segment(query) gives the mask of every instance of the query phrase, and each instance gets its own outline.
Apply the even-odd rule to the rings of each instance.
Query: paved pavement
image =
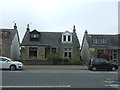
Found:
[[[24,69],[26,70],[27,69],[35,69],[38,70],[36,69],[43,70],[87,70],[87,66],[83,65],[24,65]]]

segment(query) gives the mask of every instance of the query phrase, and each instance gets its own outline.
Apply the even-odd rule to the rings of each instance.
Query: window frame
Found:
[[[72,51],[73,53],[72,48],[64,48],[64,57],[68,58],[72,58]]]
[[[62,34],[62,43],[72,43],[72,33],[71,33],[67,31],[63,33]]]
[[[38,57],[38,48],[36,47],[29,47],[29,58],[34,57]],[[30,49],[31,49],[31,50],[30,51]],[[33,54],[32,55],[32,53],[33,53]]]

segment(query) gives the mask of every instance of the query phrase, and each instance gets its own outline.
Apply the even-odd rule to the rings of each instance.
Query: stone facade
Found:
[[[7,57],[11,58],[11,52],[10,54],[11,50],[11,43],[2,43],[2,45],[0,45],[2,48],[1,56]]]
[[[110,60],[118,61],[119,59],[119,50],[120,46],[119,42],[120,38],[119,40],[120,36],[118,35],[106,35],[96,34],[98,35],[94,34],[88,34],[88,33],[86,30],[85,32],[82,43],[81,51],[81,55],[82,59],[84,62],[84,63],[88,63],[88,60],[92,58],[104,58]]]
[[[21,59],[29,59],[30,58],[29,55],[29,48],[32,47],[37,47],[37,57],[35,58],[42,58],[40,59],[47,58],[48,55],[51,54],[52,54],[52,48],[56,48],[56,54],[58,54],[62,57],[64,58],[64,49],[67,48],[72,48],[72,57],[70,58],[75,59],[80,59],[80,52],[79,48],[73,47],[75,48],[71,47],[49,47],[49,52],[48,50],[47,52],[46,48],[48,48],[48,47],[42,46],[25,46],[23,47],[22,45],[21,50]]]
[[[13,29],[0,29],[0,56],[2,56],[17,60],[18,58],[19,60],[20,55],[20,51],[19,47],[20,49],[20,45],[18,31],[16,24],[16,22]]]
[[[54,54],[58,54],[62,57],[64,58],[65,57],[75,59],[80,59],[80,48],[79,50],[80,46],[79,41],[77,36],[75,26],[73,28],[73,32],[69,32],[68,30],[64,32],[40,32],[34,29],[33,31],[30,31],[29,26],[28,24],[26,32],[21,44],[21,58],[24,59],[35,57],[38,58],[47,58],[48,55],[53,53]]]

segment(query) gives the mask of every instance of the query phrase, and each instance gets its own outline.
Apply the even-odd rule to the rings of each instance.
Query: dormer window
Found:
[[[93,44],[95,44],[102,45],[103,43],[103,45],[106,44],[107,44],[107,38],[105,37],[93,37]]]
[[[71,36],[69,34],[68,39],[68,41],[71,41]]]
[[[67,31],[63,33],[62,36],[62,43],[72,43],[72,33],[71,33],[68,31]]]
[[[62,41],[66,41],[66,36],[65,34],[63,38],[64,40]]]
[[[0,31],[0,39],[5,40],[7,40],[9,36],[10,33],[6,31],[2,31],[1,33]]]
[[[39,41],[40,37],[40,33],[38,31],[34,30],[35,31],[30,32],[30,40],[33,41]]]
[[[39,39],[39,34],[31,34],[30,37],[31,40],[34,41],[38,41]]]
[[[39,35],[37,34],[31,34],[31,38],[39,38]]]

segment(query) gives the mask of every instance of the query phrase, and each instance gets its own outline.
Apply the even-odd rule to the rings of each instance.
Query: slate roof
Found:
[[[11,43],[14,37],[17,32],[17,30],[15,29],[0,29],[0,32],[4,31],[8,31],[10,34],[8,39],[4,40],[0,40],[0,42],[5,43]]]
[[[54,46],[52,47],[59,46],[63,46],[76,47],[80,47],[79,41],[76,34],[75,33],[71,33],[73,34],[73,43],[61,43],[62,37],[62,33],[64,32],[40,32],[40,40],[38,41],[31,41],[29,35],[30,37],[30,33],[28,30],[25,34],[25,35],[22,41],[21,46]]]
[[[89,47],[104,47],[112,49],[116,49],[120,48],[120,35],[116,34],[118,35],[108,35],[94,34],[85,34],[84,37],[84,39],[85,37],[88,43]],[[94,37],[100,37],[107,38],[108,42],[106,45],[94,45],[92,42],[92,38]]]

